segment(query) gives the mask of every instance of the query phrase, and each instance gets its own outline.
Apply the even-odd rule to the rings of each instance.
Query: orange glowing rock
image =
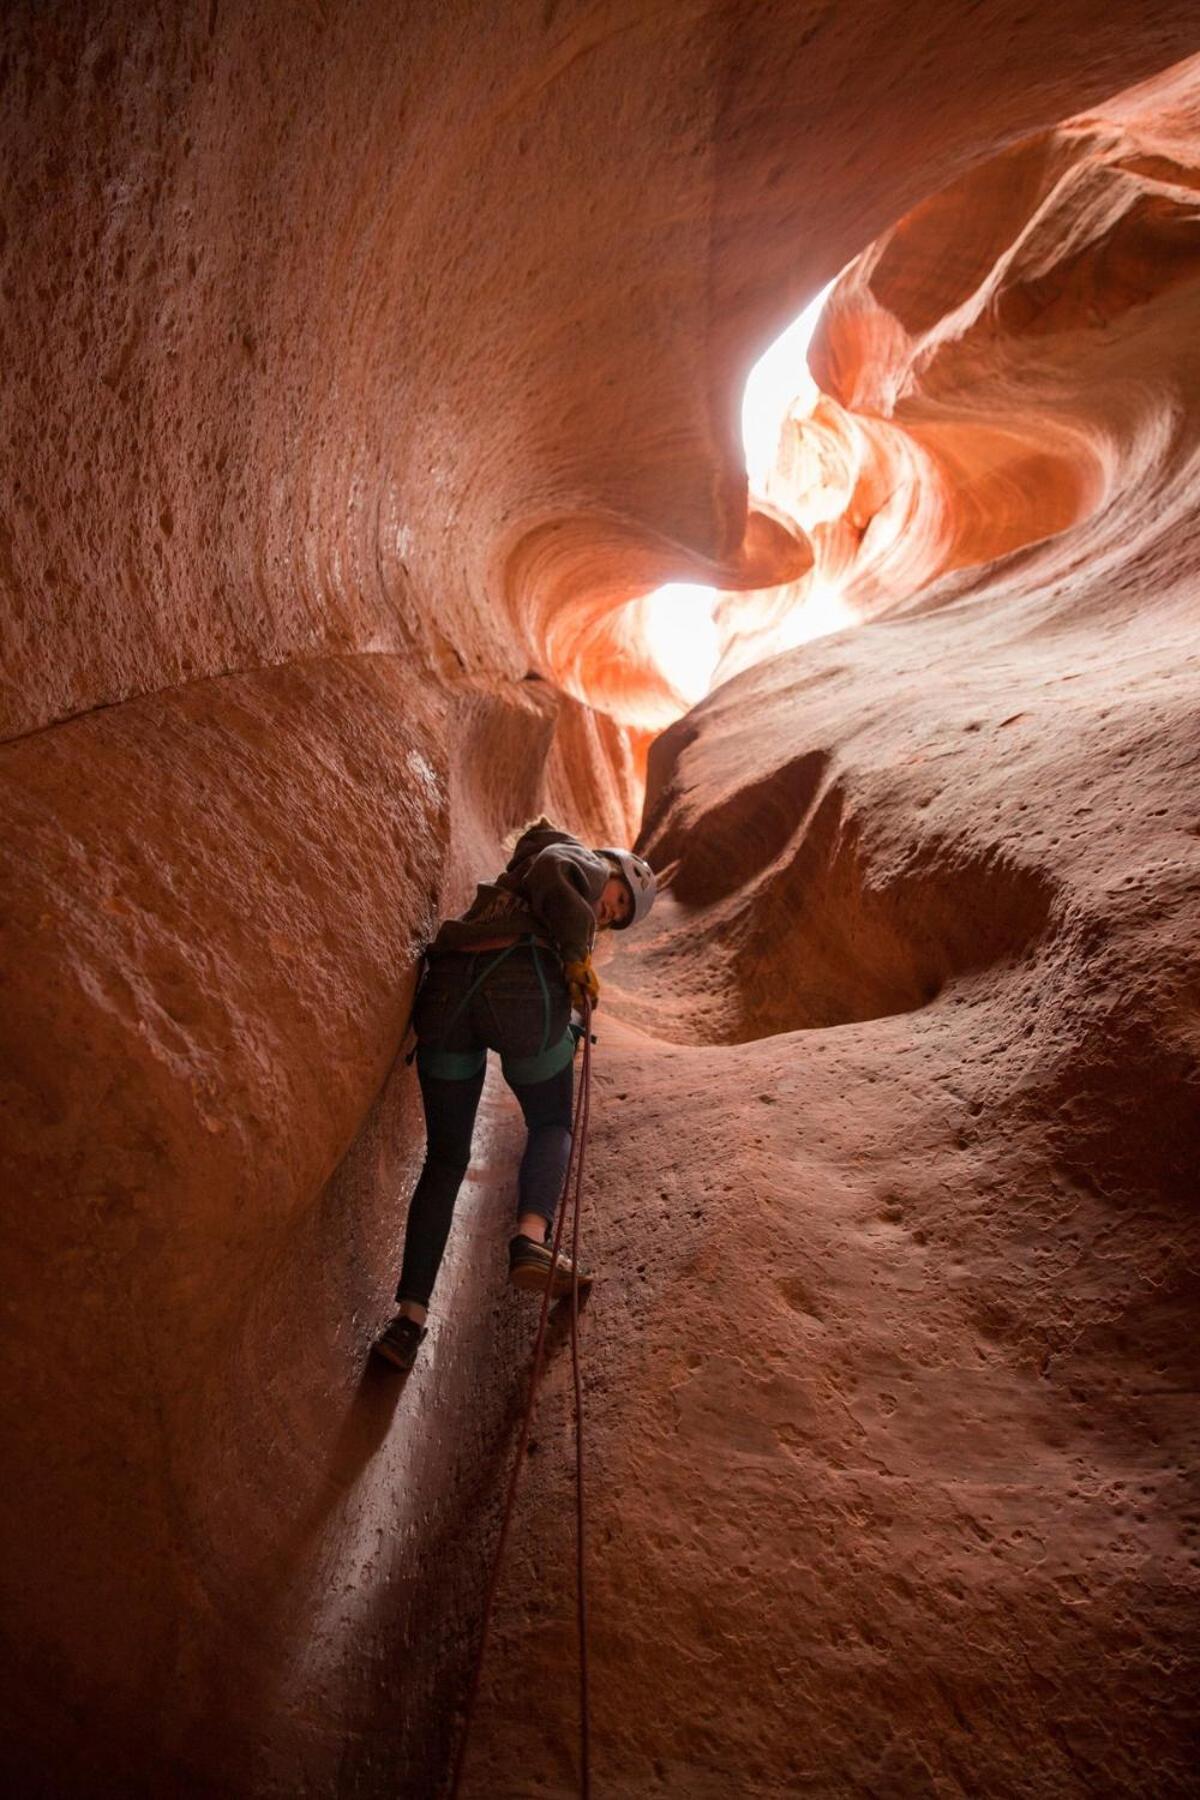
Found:
[[[3,1771],[12,1794],[434,1795],[447,1771],[530,1330],[503,1290],[518,1121],[490,1086],[425,1355],[403,1393],[363,1369],[390,1303],[421,1125],[402,1046],[421,942],[496,864],[505,834],[547,805],[599,842],[634,835],[648,760],[647,847],[683,855],[678,889],[643,935],[604,945],[586,1234],[600,1278],[585,1328],[597,1791],[612,1795],[1185,1793],[1192,1784],[1193,1522],[1180,1471],[1192,1467],[1196,993],[1196,68],[1159,72],[1196,49],[1195,0],[696,6],[240,3],[1,8],[0,804],[5,1355],[0,1508],[7,1646]],[[568,1792],[575,1702],[562,1367],[552,1365],[515,1531],[466,1792]],[[746,376],[762,348],[848,263],[814,358],[827,397],[790,427],[770,494],[749,499],[737,419]],[[668,579],[719,584],[729,683],[651,745],[680,702],[644,643],[638,597]],[[803,644],[844,610],[870,629]]]

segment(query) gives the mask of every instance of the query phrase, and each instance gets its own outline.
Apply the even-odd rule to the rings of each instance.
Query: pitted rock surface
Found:
[[[1183,0],[735,5],[289,6],[220,0],[194,8],[15,0],[1,22],[0,797],[5,1348],[2,1770],[14,1794],[443,1795],[527,1369],[530,1316],[503,1285],[518,1121],[491,1084],[426,1347],[403,1388],[365,1360],[388,1307],[421,1137],[415,1081],[401,1054],[421,942],[543,806],[596,843],[632,840],[681,871],[647,927],[604,956],[586,1230],[599,1281],[585,1318],[596,1788],[612,1796],[1194,1793],[1196,1530],[1197,807],[1197,13]],[[532,1798],[576,1791],[567,1365],[554,1350],[466,1770],[469,1794]],[[737,420],[745,374],[772,336],[839,275],[811,361],[823,397],[788,426],[767,495],[748,497]],[[641,635],[643,594],[680,577],[721,587],[722,685],[687,718]],[[836,582],[855,630],[804,644],[804,605]]]

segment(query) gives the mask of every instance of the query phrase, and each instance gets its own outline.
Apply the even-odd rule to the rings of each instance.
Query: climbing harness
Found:
[[[569,1160],[558,1210],[552,1253],[557,1264],[568,1206],[573,1198],[571,1328],[575,1413],[576,1465],[576,1586],[579,1659],[580,1744],[580,1794],[583,1800],[590,1800],[590,1728],[587,1601],[585,1551],[585,1501],[582,1388],[579,1357],[579,1247],[581,1198],[590,1107],[591,1005],[586,999],[583,1011],[583,1060]],[[466,1763],[470,1732],[479,1691],[489,1630],[521,1471],[525,1460],[536,1395],[542,1371],[552,1282],[548,1280],[542,1298],[527,1399],[516,1454],[511,1470],[498,1541],[487,1588],[477,1650],[451,1790],[451,1800],[457,1800]]]
[[[487,1052],[483,1047],[461,1052],[449,1051],[442,1046],[478,991],[493,973],[519,946],[531,949],[542,997],[543,1025],[538,1053],[527,1057],[500,1056],[506,1080],[525,1087],[551,1079],[569,1064],[575,1054],[576,1036],[569,1025],[557,1042],[548,1044],[551,1002],[538,942],[531,933],[515,939],[488,962],[472,982],[433,1043],[417,1043],[404,1059],[409,1066],[415,1058],[419,1071],[435,1079],[454,1081],[472,1080],[485,1065]],[[428,972],[430,953],[427,949],[405,1035],[412,1029],[418,998]]]

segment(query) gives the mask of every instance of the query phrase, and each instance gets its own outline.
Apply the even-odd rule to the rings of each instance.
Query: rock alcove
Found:
[[[671,907],[606,961],[587,1232],[601,1280],[586,1324],[597,1786],[607,1794],[1187,1794],[1194,1778],[1197,1065],[1197,520],[1200,36],[1193,5],[730,7],[515,6],[146,8],[13,4],[0,25],[2,464],[5,1227],[4,1774],[17,1794],[435,1795],[443,1791],[530,1335],[502,1280],[516,1120],[491,1087],[424,1361],[400,1392],[364,1360],[387,1305],[420,1135],[411,1077],[397,1060],[420,939],[539,808],[684,861]],[[573,1791],[568,1372],[552,1360],[467,1776],[479,1796]],[[811,358],[817,391],[791,414],[767,491],[748,502],[736,410],[755,353],[835,276]],[[640,638],[637,596],[670,579],[719,588],[720,685],[684,718]],[[831,599],[862,629],[815,636]]]

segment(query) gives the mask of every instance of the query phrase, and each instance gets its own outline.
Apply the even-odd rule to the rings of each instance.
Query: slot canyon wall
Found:
[[[653,858],[683,857],[675,894],[605,962],[587,1233],[600,1281],[586,1320],[597,1783],[613,1795],[1193,1792],[1197,1530],[1194,1332],[1200,1037],[1197,564],[1200,25],[1185,4],[1023,5],[505,6],[26,4],[0,22],[0,226],[4,1223],[3,1772],[16,1794],[431,1795],[442,1793],[531,1331],[501,1278],[516,1123],[492,1086],[424,1358],[403,1389],[365,1364],[388,1301],[421,1133],[401,1046],[420,939],[491,868],[504,834],[544,804],[602,841],[641,832]],[[521,1796],[574,1792],[566,1370],[552,1359],[469,1763],[470,1793]],[[748,503],[736,422],[744,375],[770,336],[842,269],[812,361],[824,396],[789,427],[768,495]],[[646,749],[670,689],[639,647],[630,595],[675,575],[722,586],[723,686]],[[817,580],[838,581],[861,631],[787,647]],[[814,524],[814,486],[841,496]]]

